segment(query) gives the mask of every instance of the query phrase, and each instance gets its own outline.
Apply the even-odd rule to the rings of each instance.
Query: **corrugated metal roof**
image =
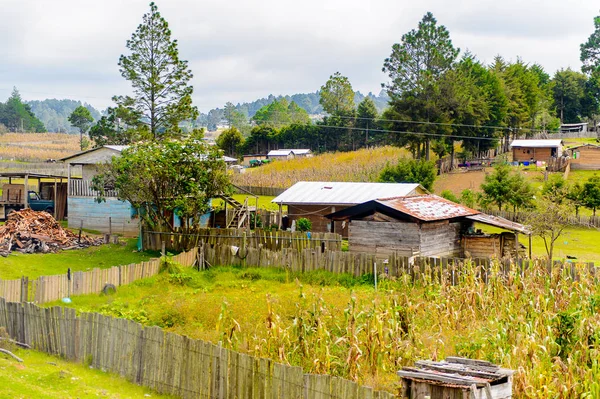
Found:
[[[287,156],[292,153],[296,155],[302,155],[310,153],[312,151],[309,149],[280,149],[278,150],[273,150],[269,151],[268,156]]]
[[[536,140],[530,139],[532,140],[513,140],[510,147],[518,147],[541,148],[558,148],[562,146],[562,140],[558,139],[548,139],[546,140],[542,139]]]
[[[480,213],[475,215],[467,216],[467,220],[468,219],[485,224],[505,229],[507,230],[519,232],[525,234],[529,234],[531,233],[527,226],[502,218],[503,217],[494,216],[482,213]]]
[[[358,204],[379,198],[385,198],[411,195],[421,185],[414,183],[374,183],[352,182],[298,182],[273,200],[274,203],[291,204],[315,204],[338,205],[353,205]],[[422,188],[423,193],[427,191]]]
[[[423,221],[431,221],[444,220],[478,214],[480,212],[435,195],[434,194],[408,197],[401,197],[380,199],[376,200],[383,205]]]
[[[105,145],[104,147],[108,148],[121,152],[130,146],[126,145]]]

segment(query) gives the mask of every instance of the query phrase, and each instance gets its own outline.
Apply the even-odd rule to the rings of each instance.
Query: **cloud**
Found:
[[[440,23],[448,27],[455,45],[464,50],[468,48],[482,60],[491,62],[496,53],[513,60],[520,55],[525,61],[541,63],[550,74],[561,67],[579,68],[579,46],[593,30],[592,17],[597,14],[597,5],[590,0],[567,5],[562,0],[524,1],[428,0],[414,2],[391,0],[306,0],[302,2],[283,0],[244,1],[190,0],[157,0],[159,11],[166,18],[179,45],[181,58],[188,60],[194,73],[195,102],[203,112],[227,102],[243,102],[273,94],[287,94],[316,91],[336,70],[348,76],[356,90],[378,92],[386,77],[381,71],[383,59],[389,55],[392,44],[401,40],[401,35],[416,27],[425,12],[432,11]],[[70,97],[87,101],[100,108],[108,107],[112,95],[129,93],[128,83],[121,78],[117,64],[119,55],[126,52],[125,43],[148,10],[148,0],[107,0],[100,2],[73,0],[1,0],[4,19],[0,31],[0,99],[7,97],[15,84],[26,99],[42,99],[48,97]]]

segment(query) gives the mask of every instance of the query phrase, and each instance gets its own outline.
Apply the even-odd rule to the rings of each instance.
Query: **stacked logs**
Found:
[[[100,245],[104,241],[100,238],[94,238],[87,236],[81,236],[63,228],[49,213],[41,211],[34,211],[29,208],[9,213],[6,224],[0,227],[0,256],[6,257],[12,251],[17,251],[23,253],[48,253],[77,248],[83,248],[95,245]]]

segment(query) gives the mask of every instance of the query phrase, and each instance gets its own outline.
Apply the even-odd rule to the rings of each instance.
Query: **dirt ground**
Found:
[[[471,189],[475,191],[480,191],[480,185],[484,182],[485,170],[477,170],[479,171],[457,172],[442,175],[437,178],[434,184],[433,191],[438,195],[445,190],[449,190],[457,196],[459,196],[462,191],[466,189]]]

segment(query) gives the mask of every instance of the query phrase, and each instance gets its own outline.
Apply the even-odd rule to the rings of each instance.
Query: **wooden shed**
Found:
[[[343,221],[332,223],[325,215],[357,205],[373,199],[397,196],[410,196],[428,193],[421,185],[414,183],[367,183],[345,182],[298,182],[271,201],[278,204],[281,212],[283,206],[288,206],[288,216],[290,226],[295,219],[306,218],[312,222],[312,230],[316,232],[335,232],[348,237],[348,225]]]
[[[312,153],[310,149],[281,149],[277,150],[273,150],[269,151],[268,155],[268,159],[276,159],[280,160],[293,159],[299,157],[311,157]]]
[[[592,144],[582,144],[568,149],[567,152],[570,158],[571,170],[600,170],[600,145]]]
[[[537,140],[514,140],[511,144],[512,153],[513,157],[513,161],[520,162],[526,162],[547,161],[551,158],[559,158],[562,154],[563,141],[559,139],[541,139]]]
[[[345,221],[349,224],[349,251],[374,253],[380,257],[386,257],[393,253],[405,256],[494,257],[512,256],[521,248],[518,246],[508,249],[504,246],[512,241],[513,245],[518,242],[516,234],[521,233],[530,234],[525,226],[497,217],[490,216],[432,194],[407,197],[396,197],[373,200],[327,215],[330,219],[338,222]],[[501,228],[510,231],[500,235],[485,235],[474,228],[475,222]],[[468,253],[467,248],[477,253]]]
[[[415,367],[406,367],[397,372],[402,381],[402,398],[413,399],[512,399],[512,382],[514,371],[510,369],[505,369],[486,361],[468,359],[457,357],[449,357],[444,361],[439,362],[429,361],[419,361],[415,363]]]

